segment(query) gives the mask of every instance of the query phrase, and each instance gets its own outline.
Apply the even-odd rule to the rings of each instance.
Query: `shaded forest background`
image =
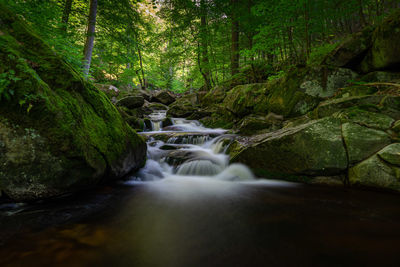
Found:
[[[124,88],[170,89],[176,92],[183,92],[187,90],[209,89],[220,83],[241,84],[264,81],[280,77],[293,65],[318,64],[326,53],[330,51],[348,35],[359,31],[366,27],[373,27],[394,9],[400,7],[400,1],[396,0],[195,0],[167,0],[163,1],[137,0],[30,0],[4,0],[8,5],[34,27],[44,40],[78,70],[98,83],[108,83]],[[91,50],[90,38],[94,46]]]

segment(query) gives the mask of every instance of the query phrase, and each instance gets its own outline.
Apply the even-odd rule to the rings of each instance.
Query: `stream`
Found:
[[[398,266],[398,246],[400,238],[400,199],[398,194],[351,189],[326,187],[255,178],[249,168],[240,164],[229,164],[229,157],[225,152],[234,136],[221,129],[208,129],[196,121],[176,118],[164,128],[165,111],[150,114],[151,127],[141,134],[147,139],[148,151],[146,166],[127,180],[114,185],[100,186],[94,189],[31,204],[23,203],[0,204],[0,266],[225,266]]]

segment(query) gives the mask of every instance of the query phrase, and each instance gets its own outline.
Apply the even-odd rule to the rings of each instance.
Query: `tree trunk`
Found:
[[[71,12],[73,0],[66,0],[65,2],[63,14],[62,19],[62,30],[66,32],[67,30],[69,18],[69,16]]]
[[[238,73],[239,69],[239,22],[236,13],[237,12],[238,0],[231,0],[231,6],[232,10],[231,17],[232,22],[231,29],[231,75],[233,76]]]
[[[367,24],[363,10],[363,2],[362,0],[358,0],[359,5],[359,9],[360,23],[362,27],[365,27]]]
[[[140,66],[142,77],[142,79],[143,83],[141,84],[142,88],[142,89],[146,89],[147,87],[147,83],[145,77],[143,65],[142,55],[141,50],[138,44],[137,43],[137,48],[139,59]]]
[[[210,70],[208,52],[207,31],[207,9],[205,5],[205,0],[201,0],[200,3],[200,11],[201,15],[200,22],[201,22],[200,29],[200,49],[199,53],[201,53],[201,63],[200,61],[202,75],[204,79],[207,91],[211,89],[210,74]]]
[[[89,74],[90,67],[91,63],[92,55],[94,45],[95,33],[96,20],[97,10],[97,0],[90,0],[90,6],[88,24],[87,32],[87,36],[85,44],[84,57],[84,75],[87,77]]]
[[[311,43],[309,31],[309,19],[310,21],[309,12],[309,8],[308,1],[306,1],[304,2],[304,6],[305,26],[305,30],[306,48],[306,61],[307,61],[310,55],[311,51]]]

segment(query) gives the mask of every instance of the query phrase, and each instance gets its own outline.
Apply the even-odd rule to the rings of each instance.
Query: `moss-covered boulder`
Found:
[[[351,168],[349,171],[349,181],[352,185],[359,186],[379,188],[400,191],[400,166],[396,164],[392,164],[391,162],[396,163],[398,162],[398,158],[400,154],[400,148],[399,144],[392,144],[382,150],[376,154],[364,161]]]
[[[395,120],[387,115],[375,112],[366,111],[357,107],[352,107],[354,108],[349,108],[342,111],[337,112],[332,116],[339,118],[344,122],[352,122],[357,124],[363,126],[375,129],[383,130],[385,131],[391,128]]]
[[[253,136],[254,137],[239,139],[232,144],[230,149],[231,161],[247,164],[257,175],[274,177],[276,175],[332,175],[339,174],[346,170],[348,165],[346,153],[342,138],[341,129],[341,123],[339,119],[331,118],[327,118],[314,121],[296,127],[283,129],[275,132]]]
[[[386,19],[374,31],[372,37],[372,46],[367,55],[361,64],[361,70],[366,73],[376,70],[389,69],[400,69],[400,11],[398,10]]]
[[[356,68],[356,70],[363,59],[365,55],[372,45],[372,33],[375,28],[368,27],[360,32],[354,34],[348,37],[335,48],[332,52],[328,54],[324,60],[325,64],[337,67],[341,67]]]
[[[165,105],[169,105],[173,103],[175,100],[175,96],[170,92],[166,90],[162,90],[155,92],[151,99],[153,101],[151,102],[156,102],[161,103]]]
[[[380,158],[388,163],[392,165],[396,165],[396,166],[400,167],[400,143],[395,143],[386,147],[377,153]]]
[[[400,106],[400,97],[396,96],[384,95],[369,95],[365,96],[346,97],[334,99],[330,99],[319,104],[317,108],[313,111],[313,115],[317,118],[321,118],[329,116],[337,112],[339,112],[348,108],[358,107],[358,109],[385,114],[395,119],[399,116]]]
[[[233,114],[238,117],[242,117],[249,114],[256,112],[266,112],[266,102],[268,93],[267,84],[258,83],[256,84],[249,84],[236,86],[232,90],[228,92],[222,104],[225,108]]]
[[[227,86],[222,85],[218,85],[208,92],[202,97],[199,99],[202,106],[209,106],[220,103],[225,99],[226,95],[226,94],[229,90],[229,87]]]
[[[391,140],[388,134],[382,131],[368,128],[359,125],[354,123],[344,123],[342,126],[342,131],[343,139],[345,143],[348,155],[349,163],[351,165],[361,161],[371,156],[384,147],[390,144]]]
[[[193,103],[191,96],[185,96],[177,99],[174,103],[170,105],[167,114],[168,116],[182,118],[187,117],[191,115],[196,112],[199,108],[195,103]]]
[[[238,124],[238,128],[237,129],[239,134],[249,135],[251,134],[255,134],[261,130],[266,131],[274,131],[279,129],[282,128],[283,118],[284,117],[280,116],[270,113],[269,115],[263,116],[251,115],[247,116],[241,120]]]
[[[143,166],[146,153],[146,143],[125,122],[105,94],[89,83],[84,81],[79,74],[46,45],[24,22],[8,11],[6,7],[0,4],[0,73],[5,73],[7,82],[2,84],[0,107],[0,188],[3,193],[16,200],[29,200],[53,196],[120,177]]]
[[[116,104],[117,106],[121,106],[125,107],[129,109],[133,109],[142,107],[144,104],[145,99],[141,96],[137,95],[132,95],[134,96],[127,96],[117,101]]]

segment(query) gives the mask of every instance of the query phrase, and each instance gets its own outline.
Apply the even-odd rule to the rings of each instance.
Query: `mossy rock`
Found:
[[[146,143],[125,122],[105,94],[83,79],[75,70],[44,43],[27,25],[8,10],[6,6],[0,3],[0,72],[14,73],[19,79],[12,82],[4,89],[13,93],[8,100],[3,97],[0,101],[0,188],[8,196],[18,201],[29,200],[52,196],[76,190],[105,181],[121,177],[143,166],[146,153]]]
[[[335,99],[331,99],[323,102],[319,104],[317,108],[313,112],[313,116],[316,118],[321,118],[330,116],[335,113],[347,109],[347,108],[358,107],[361,109],[373,112],[380,112],[380,107],[386,96],[378,95],[368,95],[366,96],[361,96],[347,97]]]
[[[161,90],[159,91],[154,93],[153,97],[150,99],[154,102],[156,102],[161,103],[165,105],[169,105],[175,102],[175,97],[173,94],[166,90]]]
[[[127,96],[117,101],[116,104],[117,106],[121,106],[125,107],[129,109],[133,109],[142,107],[144,104],[145,99],[141,96]]]
[[[239,125],[237,129],[239,134],[250,135],[254,134],[262,130],[264,131],[268,130],[269,131],[274,131],[279,129],[282,128],[282,119],[277,119],[276,117],[272,116],[263,116],[251,115],[242,119],[238,124]]]
[[[353,186],[357,186],[377,188],[384,189],[400,191],[400,169],[398,166],[389,164],[378,156],[378,153],[364,161],[351,168],[350,168],[348,176],[349,176],[349,181]],[[400,153],[397,146],[396,151]]]
[[[392,165],[396,165],[396,166],[400,167],[400,143],[395,143],[386,147],[377,153],[378,156],[383,160]]]
[[[225,99],[226,95],[226,94],[229,90],[229,86],[219,85],[218,85],[208,92],[205,96],[200,99],[200,105],[208,107],[209,106],[220,103]]]
[[[341,134],[341,123],[339,119],[331,118],[327,118],[319,120],[313,121],[297,127],[284,129],[275,132],[253,136],[249,138],[242,138],[233,143],[230,152],[232,162],[238,162],[246,164],[252,169],[261,170],[268,172],[279,173],[283,175],[307,175],[324,176],[340,174],[344,172],[347,168],[347,158]]]
[[[365,82],[371,83],[382,82],[387,82],[400,81],[400,72],[379,71],[378,71],[373,71],[375,72],[371,72],[365,75],[360,78],[360,81]]]
[[[372,46],[367,55],[361,64],[361,70],[366,73],[376,70],[393,69],[400,70],[400,11],[398,10],[383,21],[374,31],[372,37]]]
[[[363,31],[354,34],[348,37],[338,46],[330,53],[326,57],[324,60],[324,63],[331,66],[340,67],[346,67],[350,68],[357,69],[359,65],[363,59],[368,50],[372,45],[372,33],[374,28],[370,27],[366,27]]]
[[[257,111],[264,112],[266,111],[266,103],[268,93],[267,88],[267,84],[258,83],[256,84],[249,84],[236,86],[232,90],[228,92],[222,104],[225,108],[233,114],[238,117],[242,117]]]
[[[371,156],[377,152],[384,147],[390,144],[391,142],[390,136],[386,133],[382,131],[368,128],[359,125],[354,123],[344,123],[342,126],[342,133],[346,148],[348,154],[349,164],[352,165],[365,159]]]
[[[349,108],[339,112],[332,115],[335,117],[341,119],[343,123],[347,122],[351,122],[359,124],[359,125],[375,129],[383,130],[385,131],[391,128],[395,120],[392,118],[386,115],[374,112],[370,112],[356,107],[352,107],[354,108]]]

